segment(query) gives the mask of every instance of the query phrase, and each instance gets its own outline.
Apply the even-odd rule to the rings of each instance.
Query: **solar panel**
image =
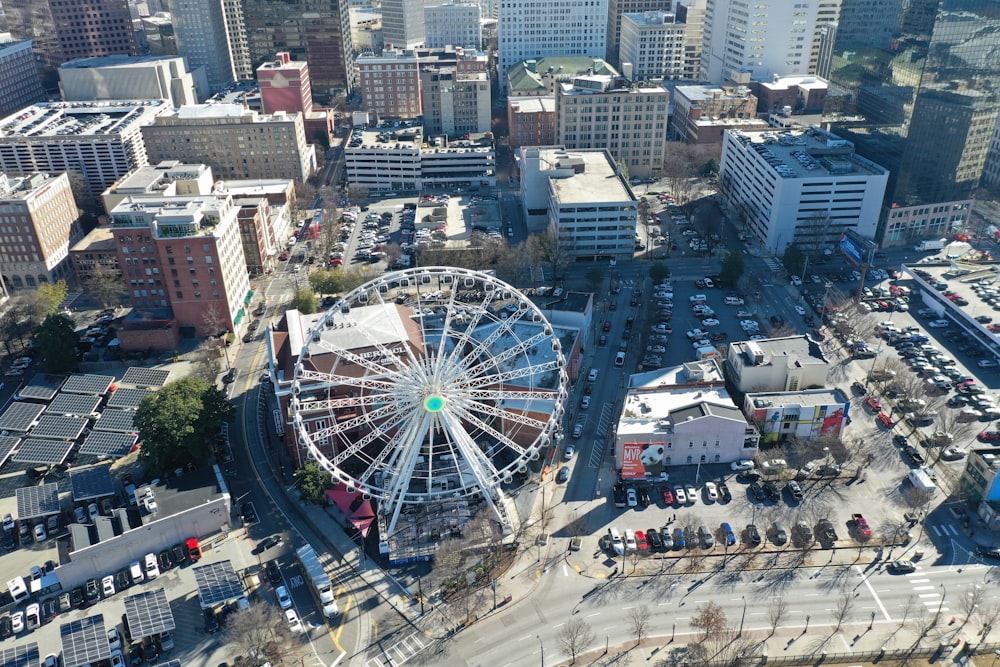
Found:
[[[133,420],[136,412],[132,410],[114,409],[106,409],[101,413],[101,417],[94,423],[93,430],[98,431],[109,431],[129,433],[135,431]]]
[[[64,440],[76,440],[81,434],[88,423],[86,419],[75,417],[53,416],[47,415],[40,418],[37,425],[30,432],[31,437],[53,438]]]
[[[20,442],[21,438],[13,436],[0,436],[0,466],[3,466],[6,462],[11,453],[17,446]]]
[[[136,409],[139,405],[144,397],[154,392],[144,389],[118,388],[112,395],[107,404],[108,407],[119,408],[127,408]]]
[[[62,387],[62,391],[72,393],[90,395],[102,395],[108,392],[109,388],[115,379],[113,376],[85,374],[83,375],[71,375]]]
[[[30,381],[17,392],[19,397],[43,400],[48,401],[54,397],[65,380],[67,376],[38,373],[32,377]]]
[[[175,624],[163,587],[155,590],[124,598],[128,629],[133,639],[141,638],[176,629]]]
[[[133,433],[118,433],[107,431],[96,431],[89,434],[84,441],[80,449],[80,454],[99,456],[107,456],[119,458],[127,455],[135,444],[139,436]]]
[[[243,585],[229,560],[224,560],[193,568],[199,593],[202,608],[206,608],[241,597],[244,593]]]
[[[12,461],[22,463],[34,463],[54,465],[63,462],[74,444],[72,441],[43,439],[30,437],[23,440],[18,450],[12,457]]]
[[[171,372],[167,370],[132,367],[127,370],[120,384],[131,385],[137,387],[162,387],[167,381]]]
[[[0,651],[0,667],[37,667],[40,663],[40,655],[37,643],[33,642],[28,644],[4,649]]]
[[[101,400],[100,396],[90,396],[71,394],[59,393],[45,409],[45,414],[64,415],[70,415],[83,417],[87,417],[96,412]]]
[[[0,430],[22,432],[26,432],[43,411],[46,406],[40,404],[23,402],[14,402],[0,416]]]
[[[109,659],[111,653],[103,618],[103,614],[94,614],[81,619],[62,624],[59,629],[62,646],[63,667],[79,667],[100,661]]]
[[[113,495],[115,491],[114,482],[111,474],[109,465],[97,465],[87,468],[71,470],[70,477],[73,501],[80,501]]]
[[[15,490],[17,507],[17,515],[19,519],[28,519],[46,516],[60,512],[57,483],[49,483],[37,486],[20,487]]]

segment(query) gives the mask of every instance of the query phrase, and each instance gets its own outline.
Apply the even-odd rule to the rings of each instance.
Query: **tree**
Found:
[[[82,286],[87,293],[96,299],[102,307],[107,308],[121,305],[126,292],[125,284],[122,276],[111,268],[101,265],[96,268],[94,272],[86,277],[82,282]]]
[[[218,390],[213,384],[196,377],[187,377],[167,384],[156,392],[144,398],[135,414],[134,424],[141,438],[140,459],[153,474],[191,463],[202,464],[211,453],[215,436],[223,424],[231,420],[235,414],[235,408]]]
[[[836,623],[834,632],[839,631],[843,623],[849,615],[854,603],[855,597],[852,591],[848,590],[843,592],[838,600],[837,604],[833,611],[833,616]]]
[[[303,314],[311,314],[316,312],[319,306],[319,301],[314,291],[310,288],[298,288],[289,303],[289,309],[296,309]]]
[[[699,632],[699,641],[703,643],[717,640],[726,633],[728,620],[724,610],[716,602],[707,602],[698,606],[697,611],[689,624]]]
[[[557,638],[563,650],[570,653],[572,658],[571,664],[575,663],[577,655],[593,643],[596,637],[594,632],[590,625],[582,619],[574,617],[569,620],[558,634]]]
[[[586,279],[590,284],[592,289],[596,291],[604,279],[605,273],[601,267],[595,266],[589,269],[586,273]]]
[[[295,484],[298,488],[303,498],[311,502],[319,502],[323,497],[324,491],[333,486],[333,482],[331,474],[319,467],[315,461],[309,461],[303,467],[296,470],[294,474]]]
[[[558,231],[553,222],[544,232],[529,235],[526,243],[526,247],[529,259],[535,265],[547,265],[553,278],[559,276],[569,263],[568,249],[559,236]]]
[[[628,618],[632,632],[636,637],[636,644],[640,644],[648,629],[650,621],[650,612],[648,606],[643,605],[631,608],[629,611]]]
[[[788,608],[786,600],[782,595],[774,598],[768,610],[768,614],[771,627],[770,636],[774,635],[778,626],[782,624],[786,617]]]
[[[369,194],[369,190],[368,187],[362,184],[352,183],[348,185],[347,196],[350,201],[355,203],[359,203],[367,199]]]
[[[36,342],[46,361],[49,370],[58,373],[66,372],[76,367],[77,363],[76,346],[78,342],[74,323],[68,316],[61,314],[49,314],[36,331]]]
[[[219,371],[217,342],[213,339],[206,339],[201,341],[193,352],[193,375],[210,383],[215,383]]]
[[[47,316],[58,313],[60,304],[64,301],[68,293],[68,288],[65,280],[61,280],[56,283],[41,283],[34,294],[32,303],[33,307],[33,321],[40,323],[44,321]]]
[[[283,640],[285,621],[280,611],[273,604],[251,603],[248,610],[231,615],[226,622],[225,631],[227,643],[235,644],[238,651],[248,656],[254,656],[258,658],[269,657],[276,658],[278,644]]]
[[[671,274],[669,268],[664,264],[660,262],[654,262],[649,268],[649,274],[654,283],[660,283],[669,279]]]
[[[720,274],[720,278],[723,285],[728,286],[736,285],[742,276],[744,271],[744,260],[742,252],[735,250],[727,253],[722,260]]]
[[[710,158],[705,164],[702,170],[702,175],[706,177],[717,177],[719,172],[719,167],[718,163],[714,158]]]
[[[959,633],[969,622],[973,614],[979,612],[987,598],[987,589],[981,585],[975,584],[970,587],[967,593],[961,596],[960,601],[960,606],[964,616],[963,621],[958,630]]]
[[[801,275],[804,271],[807,258],[801,247],[794,243],[790,243],[786,248],[782,260],[783,265],[788,273],[794,275]]]

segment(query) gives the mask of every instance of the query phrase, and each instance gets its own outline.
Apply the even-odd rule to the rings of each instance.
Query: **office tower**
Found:
[[[424,5],[422,0],[382,0],[381,6],[382,12],[383,37],[386,44],[396,48],[415,48],[424,45]]]
[[[830,80],[855,95],[856,115],[832,118],[835,130],[855,143],[859,153],[889,168],[891,173],[878,238],[886,245],[903,244],[925,236],[942,236],[968,220],[973,194],[981,183],[992,132],[1000,112],[1000,100],[994,83],[1000,73],[1000,22],[995,3],[986,0],[922,2],[877,7],[879,12],[893,8],[892,18],[884,17],[867,32],[860,27],[873,13],[871,0],[860,3],[846,1],[830,68]]]
[[[132,56],[117,55],[95,58],[77,59],[63,64],[59,69],[59,85],[64,101],[81,101],[139,99],[167,99],[173,107],[196,103],[200,100],[195,76],[187,70],[185,59],[180,57]],[[200,93],[207,98],[208,91],[203,72],[199,72],[204,89]]]
[[[251,60],[255,63],[267,61],[279,52],[289,52],[293,60],[309,62],[314,96],[323,103],[338,91],[350,92],[354,86],[354,63],[355,51],[352,45],[349,0],[245,0],[244,11]]]
[[[44,100],[45,96],[30,40],[0,42],[0,116],[4,116],[31,104]]]
[[[608,0],[606,59],[617,67],[621,65],[620,49],[622,16],[626,14],[643,13],[649,11],[669,10],[669,0]]]
[[[468,134],[489,132],[491,128],[491,85],[487,72],[460,73],[453,67],[441,67],[427,64],[420,69],[421,93],[425,131],[427,135],[444,134],[450,137],[459,137]]]
[[[481,20],[481,12],[478,4],[446,4],[435,6],[424,7],[425,29],[426,38],[425,43],[426,48],[443,48],[450,45],[479,49],[482,41]]]
[[[678,21],[685,24],[684,41],[684,79],[692,81],[699,81],[704,35],[705,14],[706,0],[677,0],[674,10]]]
[[[509,67],[524,60],[556,56],[598,56],[606,53],[607,41],[608,0],[567,0],[557,3],[545,3],[532,0],[501,0],[498,23],[499,37],[499,57],[498,74],[504,77]]]
[[[685,79],[684,40],[685,24],[677,21],[674,13],[663,11],[649,11],[642,13],[634,13],[624,14],[621,19],[621,39],[619,52],[622,64],[628,63],[632,66],[630,72],[626,67],[624,74],[633,80],[641,81],[653,78],[672,79]]]
[[[236,80],[247,80],[253,78],[242,6],[240,0],[170,0],[170,9],[175,31],[178,53],[186,58],[191,69],[205,68],[209,86],[212,91],[222,90]]]
[[[48,68],[56,68],[64,62],[76,58],[122,54],[136,55],[136,38],[129,9],[125,0],[4,0],[3,7],[7,28],[16,39],[31,39],[39,63]]]

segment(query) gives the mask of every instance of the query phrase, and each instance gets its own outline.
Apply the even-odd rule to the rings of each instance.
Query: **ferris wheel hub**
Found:
[[[439,412],[445,407],[445,401],[444,397],[438,394],[431,394],[424,399],[424,408],[429,412]]]

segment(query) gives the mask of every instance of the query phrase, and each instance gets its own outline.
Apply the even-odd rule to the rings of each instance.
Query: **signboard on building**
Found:
[[[844,232],[841,236],[839,246],[841,251],[850,262],[856,266],[860,266],[863,262],[864,254],[864,250],[862,246],[858,241]]]
[[[665,443],[660,442],[650,443],[625,442],[623,446],[623,460],[621,474],[622,479],[641,480],[651,477],[659,477],[661,472],[665,471],[664,456],[666,450]]]

